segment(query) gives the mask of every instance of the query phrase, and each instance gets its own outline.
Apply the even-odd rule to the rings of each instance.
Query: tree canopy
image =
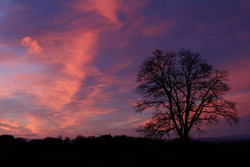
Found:
[[[137,75],[137,87],[136,92],[141,94],[142,98],[136,104],[136,112],[142,112],[148,110],[154,110],[154,114],[150,122],[147,123],[140,131],[151,137],[162,137],[172,131],[176,132],[182,141],[189,141],[189,133],[192,128],[196,127],[196,130],[202,131],[200,127],[202,123],[211,124],[217,122],[219,117],[225,118],[227,123],[231,126],[239,121],[234,103],[225,99],[225,93],[231,90],[231,89],[226,82],[229,76],[228,72],[221,70],[214,70],[212,65],[208,64],[205,60],[201,58],[199,54],[188,50],[182,49],[181,51],[175,52],[160,50],[155,50],[152,54],[152,56],[147,57],[142,64]]]

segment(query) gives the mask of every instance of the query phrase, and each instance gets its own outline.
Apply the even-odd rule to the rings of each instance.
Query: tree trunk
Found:
[[[181,142],[185,144],[190,143],[190,139],[188,135],[189,134],[184,134],[181,138]]]

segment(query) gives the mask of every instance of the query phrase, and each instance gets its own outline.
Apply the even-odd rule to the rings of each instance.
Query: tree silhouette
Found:
[[[200,57],[199,53],[194,53],[183,49],[178,52],[172,52],[160,50],[153,51],[152,56],[147,57],[142,64],[137,75],[137,87],[136,92],[142,95],[142,99],[137,102],[135,107],[136,111],[141,113],[146,110],[154,110],[154,114],[150,122],[138,131],[144,133],[150,137],[162,137],[172,131],[175,131],[183,142],[189,142],[189,131],[196,126],[197,131],[201,131],[201,124],[204,123],[210,124],[218,122],[218,117],[223,116],[231,127],[233,123],[238,123],[239,119],[238,119],[235,107],[235,103],[229,101],[224,98],[225,93],[232,89],[225,83],[227,80],[229,75],[226,71],[218,70],[213,70],[213,67]]]

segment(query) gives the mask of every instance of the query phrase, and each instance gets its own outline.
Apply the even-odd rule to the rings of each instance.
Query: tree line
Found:
[[[171,165],[180,166],[186,165],[192,163],[192,166],[199,166],[205,163],[207,165],[244,166],[248,165],[250,150],[250,141],[219,142],[199,142],[193,141],[187,145],[177,139],[168,141],[157,139],[158,140],[147,138],[138,138],[123,136],[118,136],[104,135],[97,137],[92,136],[88,137],[80,136],[80,135],[73,139],[59,137],[55,138],[48,137],[43,139],[26,140],[21,138],[15,138],[9,135],[2,135],[0,138],[0,159],[2,163],[7,166],[16,166],[18,162],[18,166],[46,166],[50,167],[59,166],[59,167],[66,166],[76,167],[77,166],[94,166],[98,167],[105,166],[119,166],[124,167],[133,166],[137,167],[152,166],[158,166],[162,167]]]

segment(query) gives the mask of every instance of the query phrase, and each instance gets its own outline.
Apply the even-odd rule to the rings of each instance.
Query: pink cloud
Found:
[[[250,116],[249,102],[250,92],[246,92],[244,93],[240,93],[230,96],[229,99],[235,102],[236,102],[236,108],[238,111],[239,116],[243,117],[246,116]]]
[[[31,54],[36,54],[41,52],[42,51],[42,47],[38,44],[38,42],[34,40],[30,37],[24,37],[21,41],[21,45],[28,48],[28,53]]]
[[[96,107],[84,102],[89,102],[96,103],[94,97],[102,91],[97,88],[95,91],[91,92],[89,98],[83,101],[74,98],[75,94],[79,91],[86,76],[91,75],[95,75],[99,72],[91,63],[96,53],[98,38],[100,30],[96,29],[92,30],[80,27],[70,31],[70,32],[65,31],[54,33],[47,32],[37,35],[32,35],[33,37],[26,37],[21,40],[20,45],[27,48],[27,55],[22,55],[23,59],[14,59],[14,62],[5,63],[8,61],[2,62],[8,70],[14,71],[14,73],[10,75],[3,74],[2,78],[6,78],[0,84],[0,89],[4,90],[1,94],[1,99],[10,98],[16,98],[19,93],[21,98],[30,98],[29,105],[33,105],[36,106],[36,110],[28,109],[24,106],[19,108],[21,110],[28,110],[19,116],[19,120],[25,120],[25,123],[21,121],[15,120],[18,125],[13,126],[9,123],[9,131],[11,134],[20,135],[20,131],[14,129],[22,127],[29,133],[36,134],[38,138],[48,136],[52,136],[57,132],[64,133],[62,129],[67,129],[70,131],[67,127],[80,125],[87,119],[106,112],[109,112],[113,109],[104,109],[102,106]],[[38,68],[33,71],[21,71],[25,68],[33,68],[33,66]],[[73,102],[78,104],[72,108],[66,106]],[[9,117],[7,113],[5,120],[9,120],[9,122],[13,122],[13,118]],[[43,109],[43,111],[39,113],[39,108]],[[44,47],[41,49],[40,44]]]
[[[243,58],[239,60],[237,60],[231,63],[227,66],[225,67],[229,70],[230,76],[230,84],[233,89],[233,91],[238,91],[250,88],[250,80],[249,76],[250,68],[249,63],[250,65],[250,59]]]
[[[145,27],[142,33],[144,36],[151,37],[165,36],[169,34],[166,34],[167,27],[168,28],[173,25],[169,24],[171,23],[165,22],[161,22],[163,23],[158,23],[151,25]]]
[[[96,12],[106,18],[112,23],[116,25],[120,26],[121,22],[119,21],[117,17],[116,12],[119,8],[119,1],[113,0],[105,0],[107,1],[99,0],[87,0],[85,1],[79,1],[73,5],[73,8],[75,8],[79,10],[79,11],[86,12]]]
[[[228,93],[228,98],[236,103],[239,116],[246,116],[250,114],[249,106],[248,102],[249,103],[248,99],[250,95],[250,80],[249,75],[250,69],[249,65],[250,63],[250,59],[246,57],[242,57],[241,59],[236,60],[232,62],[230,62],[226,65],[225,69],[227,69],[230,75],[228,84],[232,87],[232,90],[229,95]]]
[[[36,98],[37,102],[45,106],[48,106],[58,110],[64,105],[70,103],[74,94],[78,91],[81,84],[85,77],[90,71],[88,71],[88,64],[93,58],[94,50],[98,35],[97,31],[83,30],[76,30],[75,32],[71,33],[66,36],[62,37],[61,33],[51,36],[44,34],[41,38],[37,37],[40,43],[44,44],[44,52],[34,57],[29,57],[31,63],[36,63],[40,64],[44,68],[38,73],[30,77],[23,75],[19,76],[27,79],[29,78],[33,84],[27,91],[30,96]],[[28,51],[28,53],[32,52],[33,54],[36,47],[32,47],[34,42],[31,38],[27,37],[22,40],[21,44],[25,46],[31,46]],[[54,68],[58,66],[61,68]],[[47,71],[51,69],[54,71]]]
[[[78,126],[87,120],[101,114],[108,113],[117,109],[114,107],[104,106],[104,102],[110,101],[112,97],[112,93],[106,92],[105,89],[113,85],[120,85],[122,81],[117,81],[117,78],[113,76],[119,70],[128,67],[128,63],[119,64],[110,71],[105,73],[99,70],[92,64],[98,49],[98,39],[100,33],[107,30],[107,28],[98,27],[93,29],[85,28],[81,22],[72,22],[73,29],[54,32],[45,31],[38,33],[32,32],[27,36],[21,40],[20,45],[27,48],[27,55],[23,55],[27,60],[26,64],[39,66],[35,73],[21,72],[11,76],[6,83],[10,82],[13,83],[13,88],[7,90],[10,97],[15,97],[15,91],[21,91],[26,96],[31,99],[31,103],[39,108],[43,108],[46,112],[33,111],[29,111],[21,117],[27,121],[20,124],[31,133],[35,134],[40,137],[52,135],[60,131],[66,130],[65,134],[74,133],[78,130],[70,130],[69,127],[74,126]],[[108,25],[111,22],[116,25],[121,24],[117,18],[116,13],[119,4],[115,1],[109,1],[114,4],[102,6],[103,1],[89,1],[92,6],[85,10],[94,10],[109,20],[97,20],[97,25],[99,21]],[[84,99],[79,99],[75,97],[83,85],[84,81],[87,76],[100,77],[100,84],[93,85],[92,87],[86,87],[88,94]],[[23,81],[17,88],[15,83]],[[6,117],[6,119],[12,119]]]
[[[133,123],[132,121],[132,124],[129,126],[136,127],[142,127],[146,125],[146,124],[150,122],[151,118],[149,119],[144,121],[138,122]]]
[[[184,7],[185,13],[172,11],[166,12],[161,9],[165,6],[160,6],[161,14],[157,11],[155,2],[151,1],[117,0],[91,0],[61,1],[57,4],[48,0],[46,9],[53,9],[44,14],[44,8],[32,8],[44,2],[40,1],[23,3],[18,1],[8,4],[4,9],[5,17],[1,18],[1,32],[0,71],[0,103],[1,107],[0,132],[19,135],[34,134],[39,138],[48,136],[67,135],[71,137],[80,134],[92,134],[110,132],[128,132],[132,128],[145,124],[151,115],[149,114],[145,117],[136,117],[136,113],[132,113],[132,104],[137,101],[133,93],[135,86],[137,65],[144,55],[149,55],[153,48],[158,46],[175,47],[185,47],[185,40],[187,45],[192,44],[193,39],[182,35],[183,41],[177,40],[179,34],[189,34],[193,37],[193,27],[198,25],[191,21],[199,21],[198,31],[204,32],[211,27],[204,24],[193,14],[196,10],[191,11],[192,17],[186,15],[187,20],[183,20],[181,15],[190,14],[190,9]],[[228,66],[231,77],[230,85],[234,88],[229,97],[237,102],[241,117],[249,113],[247,106],[249,80],[248,67],[249,61],[245,60]],[[237,38],[243,42],[247,39],[242,31]],[[171,3],[160,1],[159,4],[164,5],[168,8]],[[183,29],[180,27],[191,24],[188,19],[194,24]],[[204,48],[211,50],[208,46],[204,44]],[[164,37],[159,40],[153,37]],[[164,40],[166,36],[170,38]],[[92,121],[92,124],[86,124]]]

